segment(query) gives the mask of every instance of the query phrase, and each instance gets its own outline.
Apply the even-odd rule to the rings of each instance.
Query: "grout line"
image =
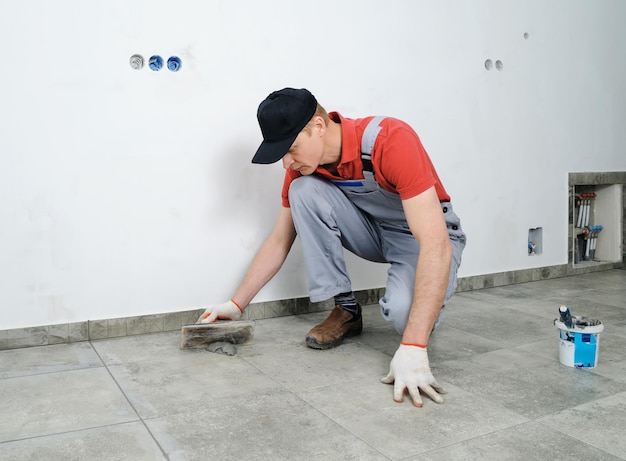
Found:
[[[241,357],[244,361],[275,383],[285,392],[287,392],[307,406],[311,408],[324,417],[331,421],[332,423],[341,428],[356,439],[360,441],[382,456],[386,459],[391,461],[392,459],[383,453],[377,448],[341,424],[329,415],[314,405],[303,398],[298,391],[289,388],[275,379],[257,366],[245,357]],[[327,385],[320,385],[322,386],[307,388],[306,391],[321,389],[325,387],[330,387]],[[358,379],[355,378],[342,382],[342,384],[358,381]],[[365,345],[375,351],[377,350],[371,346]]]
[[[519,427],[537,422],[536,420],[528,419],[530,420],[519,423],[514,424],[510,426],[505,427],[495,430],[486,432],[482,434],[463,440],[458,441],[448,445],[444,445],[433,449],[428,450],[419,454],[421,456],[430,454],[443,449],[447,449],[455,446],[460,445],[467,443],[472,440],[479,439],[486,436]],[[404,458],[398,461],[408,460],[413,459],[413,457],[407,457],[409,458]]]
[[[597,450],[605,453],[610,456],[617,456],[609,452],[605,449],[590,442],[579,439],[572,436],[572,434],[569,434],[560,430],[559,428],[548,425],[538,420],[534,420],[532,421],[548,429],[558,433],[562,435],[586,446],[592,447]],[[576,407],[571,407],[574,408]]]
[[[144,418],[140,415],[138,411],[120,384],[115,378],[111,371],[94,345],[90,339],[89,343],[96,354],[102,362],[105,369],[124,397],[129,405],[135,413],[138,419],[150,435],[159,448],[166,460],[170,459],[167,453],[145,422]]]
[[[8,440],[4,440],[0,442],[0,446],[5,443],[19,442],[38,439],[42,439],[47,437],[51,437],[68,434],[79,433],[85,431],[100,429],[111,427],[120,426],[136,423],[140,421],[134,420],[121,422],[108,424],[100,426],[93,426],[72,430],[57,432],[52,432],[44,434],[25,437]]]

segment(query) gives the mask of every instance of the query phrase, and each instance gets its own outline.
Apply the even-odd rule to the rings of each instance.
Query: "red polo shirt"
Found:
[[[387,117],[380,123],[381,129],[376,139],[372,153],[372,160],[375,180],[383,189],[398,194],[402,200],[411,198],[434,186],[441,203],[451,200],[440,181],[434,167],[417,134],[408,124],[400,120]],[[341,160],[337,168],[339,176],[335,176],[322,167],[318,167],[315,174],[325,178],[337,180],[364,179],[361,157],[361,141],[363,133],[372,117],[357,119],[344,118],[337,111],[328,114],[332,120],[341,123],[342,135]],[[288,192],[291,182],[302,174],[296,171],[288,169],[285,175],[282,193],[282,205],[289,208]]]

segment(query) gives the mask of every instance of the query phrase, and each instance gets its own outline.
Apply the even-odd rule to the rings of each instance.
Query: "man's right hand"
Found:
[[[387,376],[382,378],[381,382],[388,384],[394,384],[394,400],[402,403],[404,391],[407,389],[416,407],[422,407],[423,405],[420,395],[420,390],[427,394],[431,399],[437,403],[443,403],[443,399],[440,394],[444,394],[445,392],[432,375],[429,364],[427,348],[416,345],[406,345],[401,343],[390,363],[390,370]]]
[[[236,303],[231,300],[221,305],[208,308],[205,311],[199,318],[197,322],[203,324],[215,322],[217,320],[236,320],[241,317],[242,311]]]

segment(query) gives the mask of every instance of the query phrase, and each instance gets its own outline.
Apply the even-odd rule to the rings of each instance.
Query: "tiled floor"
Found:
[[[441,325],[430,342],[431,369],[448,392],[441,406],[427,399],[422,409],[392,401],[392,387],[379,382],[400,339],[380,317],[376,306],[366,306],[364,333],[333,350],[318,351],[305,348],[302,336],[327,314],[319,313],[256,321],[254,343],[239,347],[238,355],[231,357],[204,351],[179,350],[180,333],[172,332],[5,351],[0,352],[0,459],[5,460],[385,460],[599,460],[626,459],[626,270],[604,272],[461,293],[454,296]],[[561,303],[571,306],[573,313],[601,319],[606,327],[601,338],[599,365],[594,369],[572,369],[559,363],[557,332],[552,322]]]

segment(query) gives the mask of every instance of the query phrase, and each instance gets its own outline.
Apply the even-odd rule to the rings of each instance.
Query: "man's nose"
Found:
[[[294,161],[290,153],[283,155],[282,161],[283,167],[284,169],[288,169],[290,166],[290,165],[294,163]]]

